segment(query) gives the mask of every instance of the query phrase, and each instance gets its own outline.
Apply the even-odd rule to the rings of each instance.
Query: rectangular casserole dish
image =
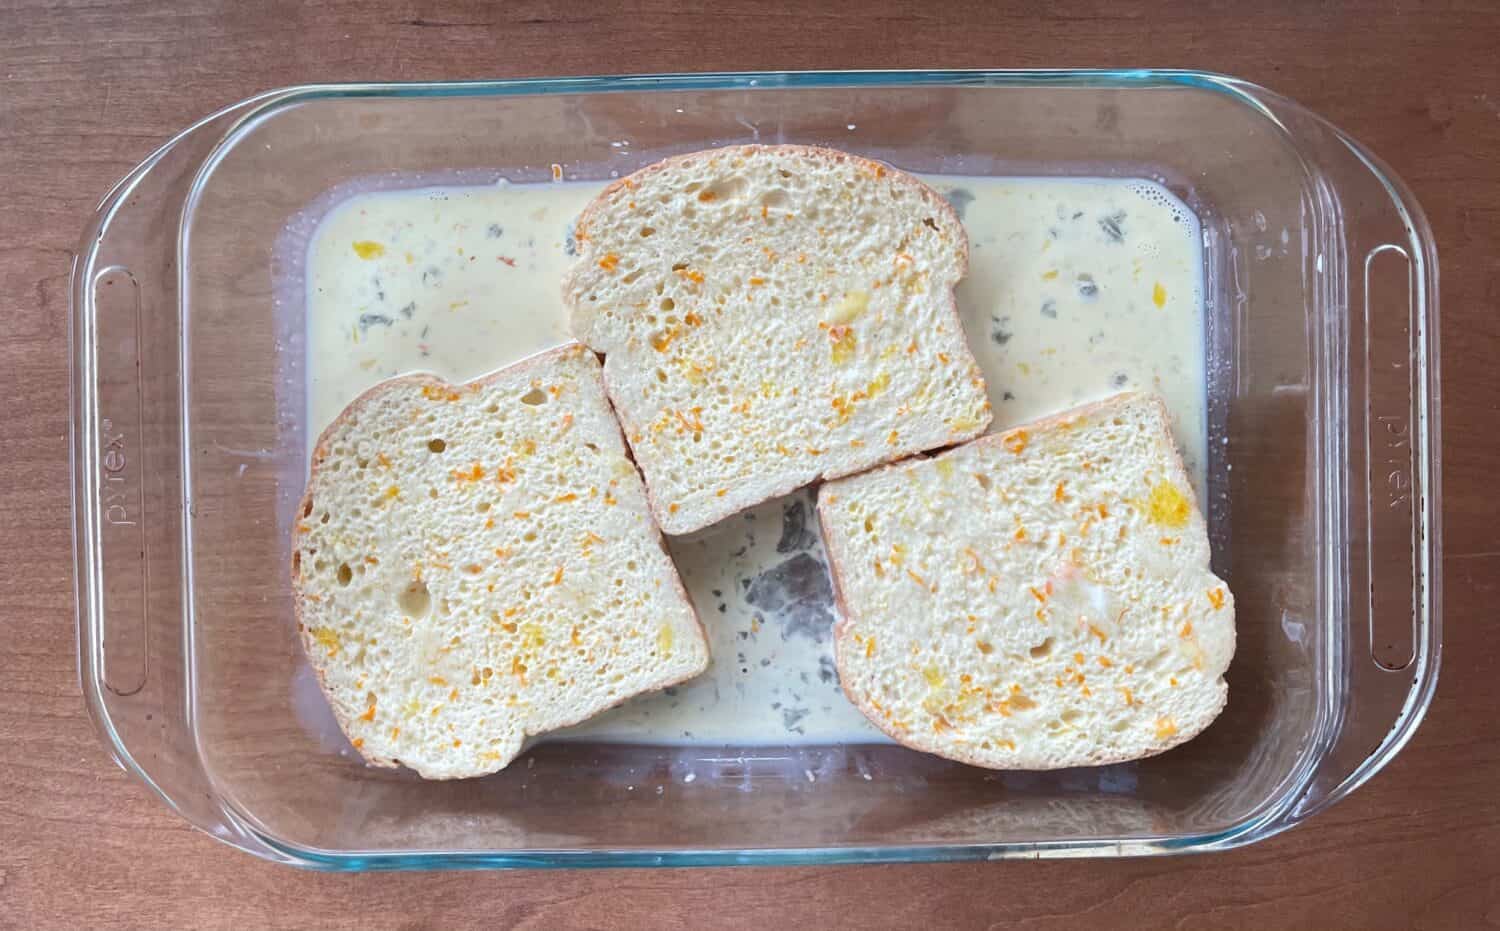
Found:
[[[1049,71],[741,74],[505,81],[457,84],[306,86],[259,95],[206,118],[165,145],[106,196],[84,236],[72,277],[74,516],[80,676],[89,711],[113,757],[192,823],[231,845],[270,859],[324,869],[856,862],[1141,854],[1239,847],[1297,824],[1367,781],[1409,740],[1433,696],[1440,656],[1437,269],[1432,235],[1410,192],[1360,145],[1298,105],[1242,81],[1201,73]],[[747,141],[821,143],[884,159],[905,170],[950,174],[1130,176],[1158,179],[1199,214],[1204,240],[1209,457],[1207,510],[1218,571],[1237,593],[1239,639],[1224,716],[1190,745],[1135,764],[1045,773],[990,773],[888,746],[734,747],[543,744],[512,768],[482,780],[426,784],[405,771],[372,771],[322,745],[305,725],[297,684],[307,673],[291,617],[287,524],[305,479],[307,439],[301,330],[276,311],[273,289],[274,244],[289,218],[353,178],[429,176],[548,180],[554,163],[571,179],[609,179],[675,152]]]

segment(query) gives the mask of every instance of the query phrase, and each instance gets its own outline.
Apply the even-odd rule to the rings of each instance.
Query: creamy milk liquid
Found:
[[[1206,440],[1202,248],[1198,220],[1186,206],[1154,182],[1124,179],[967,178],[934,175],[925,179],[949,199],[965,224],[972,248],[969,274],[956,293],[969,341],[986,376],[998,430],[1128,388],[1148,388],[1163,396],[1199,500],[1204,500]],[[424,370],[458,382],[468,380],[568,339],[559,281],[571,260],[570,223],[603,184],[500,185],[379,192],[350,197],[332,210],[313,233],[306,264],[308,415],[314,437],[357,395],[389,376]],[[714,663],[702,677],[668,692],[637,698],[581,726],[547,736],[654,743],[810,744],[888,742],[839,691],[831,654],[832,594],[810,493],[805,490],[732,517],[701,533],[669,542],[679,571],[708,632]]]

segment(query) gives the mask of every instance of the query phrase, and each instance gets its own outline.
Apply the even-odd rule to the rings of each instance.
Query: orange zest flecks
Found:
[[[385,248],[382,243],[367,240],[353,242],[352,247],[357,256],[364,260],[371,260],[384,256]]]
[[[457,469],[452,471],[452,475],[455,480],[463,482],[476,482],[480,480],[484,477],[484,469],[480,463],[476,462],[466,469]]]
[[[602,269],[609,271],[613,271],[618,267],[619,261],[619,256],[614,253],[608,253],[598,261],[598,266]]]
[[[650,339],[650,343],[655,350],[659,352],[665,352],[671,344],[681,333],[681,328],[677,327],[672,327],[667,330],[653,335]]]
[[[850,326],[841,324],[828,327],[827,331],[830,342],[830,349],[832,362],[837,365],[842,365],[851,359],[855,351],[856,340],[853,330]]]
[[[1002,436],[1002,443],[1007,450],[1014,454],[1019,455],[1024,451],[1029,441],[1029,434],[1023,429],[1016,429],[1008,432]]]
[[[459,400],[460,396],[459,392],[450,387],[431,385],[424,385],[422,389],[422,393],[428,400],[453,402]]]
[[[703,433],[704,427],[699,415],[701,408],[694,407],[690,412],[684,412],[680,410],[674,410],[675,416],[682,426],[685,431],[696,433]]]
[[[373,695],[366,711],[360,716],[360,720],[370,722],[374,720],[376,709],[376,702]]]
[[[1214,610],[1218,610],[1223,608],[1225,603],[1225,596],[1224,589],[1221,587],[1208,591],[1207,596],[1211,605]]]

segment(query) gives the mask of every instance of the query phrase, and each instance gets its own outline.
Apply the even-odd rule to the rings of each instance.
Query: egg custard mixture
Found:
[[[964,221],[971,247],[969,274],[956,291],[964,327],[987,381],[998,430],[1126,389],[1150,389],[1165,398],[1178,444],[1200,501],[1205,500],[1206,422],[1204,267],[1199,220],[1160,184],[1139,179],[926,177]],[[604,183],[502,184],[386,191],[351,196],[330,210],[311,234],[305,264],[309,440],[313,440],[355,396],[383,379],[420,370],[463,382],[569,339],[559,282],[572,257],[571,222]],[[547,735],[548,740],[584,738],[635,743],[767,745],[888,742],[839,691],[831,650],[834,602],[809,490],[737,514],[700,534],[669,540],[669,547],[710,638],[711,670],[690,683],[628,702],[580,726]]]

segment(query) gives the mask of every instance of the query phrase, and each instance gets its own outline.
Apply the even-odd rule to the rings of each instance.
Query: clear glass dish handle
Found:
[[[181,333],[177,236],[183,209],[202,164],[232,125],[267,99],[259,96],[205,118],[157,150],[103,199],[84,235],[73,265],[71,292],[73,501],[79,676],[89,713],[114,759],[192,823],[223,841],[271,858],[286,859],[239,823],[222,805],[198,754],[190,718],[191,638],[183,607],[183,507],[181,428]]]
[[[1315,191],[1310,196],[1330,198],[1320,213],[1338,218],[1335,226],[1314,232],[1315,251],[1308,258],[1307,279],[1331,309],[1312,344],[1326,356],[1315,369],[1330,373],[1318,387],[1319,417],[1336,428],[1325,431],[1322,454],[1329,479],[1323,522],[1344,521],[1338,534],[1325,534],[1320,549],[1330,565],[1320,607],[1330,618],[1345,618],[1342,628],[1327,631],[1333,718],[1323,730],[1325,747],[1303,795],[1286,815],[1286,824],[1296,823],[1338,801],[1374,775],[1411,739],[1433,696],[1440,664],[1441,624],[1441,545],[1439,480],[1438,266],[1432,233],[1416,201],[1395,174],[1352,139],[1298,105],[1256,89],[1256,96],[1322,162],[1320,176],[1337,178],[1339,192]],[[1344,548],[1328,544],[1329,539],[1348,541]]]

